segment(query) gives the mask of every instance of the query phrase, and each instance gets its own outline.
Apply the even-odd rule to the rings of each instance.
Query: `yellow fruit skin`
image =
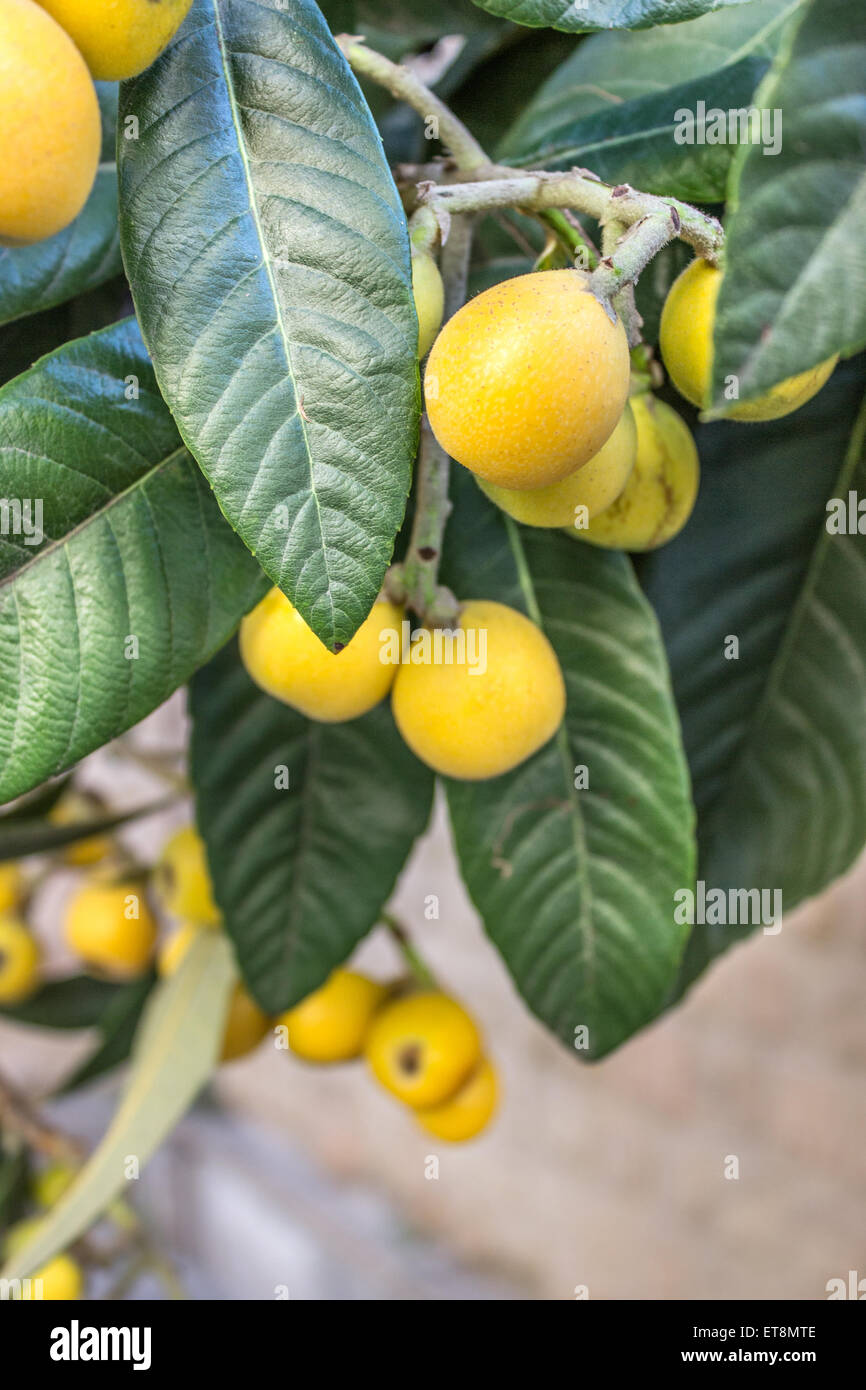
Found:
[[[140,884],[132,881],[118,882],[91,882],[83,886],[68,902],[64,919],[64,934],[68,947],[89,966],[111,977],[121,979],[134,978],[144,972],[153,956],[157,934],[157,926]],[[137,898],[138,917],[126,917],[127,899]]]
[[[455,1094],[481,1060],[481,1039],[474,1021],[457,1002],[438,992],[430,991],[407,996],[383,1007],[373,1019],[365,1045],[365,1056],[377,1080],[402,1101],[414,1108],[438,1106]]]
[[[560,482],[539,489],[523,490],[499,488],[479,478],[479,484],[487,496],[506,513],[521,523],[536,527],[574,527],[579,508],[586,508],[586,518],[590,519],[610,506],[621,493],[634,466],[637,444],[637,431],[632,411],[628,403],[613,433],[595,456],[579,469]]]
[[[489,1060],[483,1059],[481,1063],[451,1099],[439,1106],[417,1111],[416,1118],[423,1129],[441,1139],[451,1142],[464,1142],[477,1136],[488,1124],[497,1106],[498,1088],[495,1070]]]
[[[397,665],[383,661],[383,631],[401,632],[402,611],[390,602],[378,601],[356,634],[341,652],[334,654],[325,648],[282,592],[275,587],[240,624],[240,651],[249,676],[269,694],[318,722],[341,722],[357,718],[377,705],[388,693],[394,681]]]
[[[71,826],[92,820],[105,810],[98,798],[75,792],[71,792],[64,795],[51,809],[48,815],[49,822],[57,826]],[[111,840],[108,836],[98,835],[67,846],[62,852],[63,861],[75,867],[85,867],[103,860],[111,848]]]
[[[217,926],[222,918],[214,899],[204,843],[193,825],[187,825],[175,833],[163,848],[154,871],[154,883],[157,894],[167,912],[176,917],[207,926]]]
[[[713,355],[713,334],[717,300],[723,278],[721,270],[697,257],[680,275],[671,287],[663,309],[660,327],[660,349],[665,366],[676,389],[694,405],[703,408],[709,406]],[[759,422],[781,418],[800,408],[824,386],[839,360],[836,355],[810,369],[779,383],[764,395],[725,410],[725,417],[742,422]]]
[[[21,1002],[35,992],[39,982],[39,970],[41,954],[37,941],[24,922],[10,915],[0,915],[0,1004],[13,1004]]]
[[[634,469],[621,495],[609,508],[591,520],[586,528],[571,532],[575,537],[603,547],[632,551],[644,551],[656,548],[671,540],[685,525],[694,506],[699,484],[699,459],[693,436],[685,421],[670,407],[647,393],[631,400],[639,437]]]
[[[29,1284],[25,1282],[20,1292],[12,1292],[13,1301],[39,1301],[40,1296],[44,1301],[76,1301],[82,1297],[84,1289],[84,1276],[80,1265],[68,1254],[59,1254],[29,1276]],[[7,1232],[4,1244],[5,1255],[11,1256],[23,1249],[41,1224],[41,1218],[30,1218],[14,1225]]]
[[[232,996],[227,1017],[220,1061],[225,1063],[235,1060],[253,1051],[261,1042],[269,1028],[270,1021],[241,984],[236,984]]]
[[[176,928],[161,947],[158,954],[157,967],[160,976],[168,977],[174,974],[199,932],[205,929],[202,923],[186,922]]]
[[[387,987],[360,974],[346,970],[336,970],[324,985],[279,1018],[278,1022],[287,1028],[289,1046],[294,1054],[309,1062],[329,1064],[351,1060],[360,1056],[372,1018],[387,996]]]
[[[426,356],[440,328],[444,310],[444,287],[439,269],[432,256],[424,252],[412,251],[412,285],[419,325],[418,358]]]
[[[166,46],[188,13],[193,0],[36,0],[69,34],[82,54],[93,76],[100,80],[122,80],[136,75],[149,66]]]
[[[393,691],[392,710],[402,737],[417,756],[440,774],[463,780],[481,780],[497,776],[520,764],[550,739],[560,724],[565,710],[565,687],[557,656],[545,635],[524,615],[504,605],[483,599],[465,603],[458,624],[466,634],[466,654],[480,656],[486,639],[486,669],[473,673],[473,662],[416,664],[410,660],[399,668]]]
[[[29,0],[0,0],[0,233],[0,243],[25,244],[53,236],[76,218],[91,191],[98,167],[101,144],[101,119],[95,90],[84,61],[72,41],[47,13]]]
[[[425,376],[425,393],[429,424],[444,451],[479,476],[496,485],[514,489],[537,488],[556,483],[597,454],[618,423],[629,393],[629,350],[622,324],[610,321],[600,303],[588,292],[586,275],[569,269],[531,273],[504,281],[471,299],[445,324],[429,355]]]
[[[0,915],[17,907],[24,895],[25,888],[24,879],[20,869],[16,863],[10,861],[0,863]]]

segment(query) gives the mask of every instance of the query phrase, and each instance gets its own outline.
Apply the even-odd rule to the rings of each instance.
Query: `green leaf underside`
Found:
[[[638,97],[663,96],[669,89],[705,76],[709,82],[717,81],[721,70],[749,58],[770,63],[785,28],[807,0],[753,0],[745,6],[721,10],[683,24],[642,31],[618,31],[596,34],[579,45],[573,56],[561,64],[519,115],[497,153],[512,162],[535,162],[533,151],[567,143],[569,128],[592,114],[613,107],[625,107]]]
[[[0,325],[42,311],[103,284],[122,271],[118,230],[117,201],[117,176],[115,156],[117,104],[117,84],[96,83],[102,117],[103,137],[100,163],[93,189],[83,210],[73,222],[54,236],[29,246],[10,248],[0,245]]]
[[[261,572],[225,522],[201,474],[180,441],[168,409],[159,394],[135,321],[128,320],[58,350],[0,390],[0,499],[42,499],[44,540],[40,546],[27,545],[23,534],[0,536],[0,801],[8,801],[44,781],[135,724],[162,702],[228,639],[241,617],[268,587]],[[129,380],[138,382],[138,399],[125,399]],[[130,658],[129,637],[138,639],[137,656]]]
[[[782,112],[782,152],[768,159],[758,147],[741,147],[732,167],[725,277],[717,305],[713,397],[723,409],[726,378],[737,375],[740,399],[747,399],[837,353],[848,356],[866,343],[866,253],[862,231],[866,212],[866,7],[841,0],[811,0],[777,57],[776,64],[755,98],[758,105]]]
[[[866,494],[866,464],[862,452],[863,418],[855,429],[864,389],[863,359],[845,369],[806,408],[774,424],[755,426],[721,423],[697,428],[704,477],[695,512],[685,531],[666,548],[647,558],[641,571],[646,591],[661,618],[689,757],[699,820],[700,874],[709,888],[781,889],[785,914],[847,869],[866,841],[866,536],[827,534],[827,498]],[[714,957],[751,927],[695,925],[684,964],[683,987]],[[739,639],[739,658],[725,659],[725,645],[731,634]]]
[[[360,719],[340,724],[317,724],[264,694],[249,679],[232,645],[198,673],[192,684],[192,775],[196,790],[197,822],[207,844],[215,891],[246,982],[266,1010],[275,1013],[288,1008],[319,986],[376,923],[414,842],[428,820],[432,799],[433,775],[413,757],[396,731],[387,702]],[[289,789],[275,785],[280,768],[288,770]]]
[[[584,0],[533,0],[475,0],[479,7],[491,14],[525,25],[535,27],[547,26],[569,32],[579,32],[612,29],[628,29],[679,23],[725,7],[747,4],[750,0]]]
[[[647,192],[709,203],[723,198],[735,144],[706,142],[717,112],[747,108],[766,68],[765,59],[747,57],[712,74],[617,105],[610,105],[555,132],[552,143],[539,147],[518,161],[550,169],[589,168],[606,182],[629,182]],[[695,113],[699,102],[705,102],[706,119],[693,125],[694,142],[677,143],[676,134],[686,128],[682,112]]]
[[[228,943],[221,933],[201,932],[175,974],[161,983],[150,998],[136,1038],[131,1069],[120,1105],[103,1140],[66,1193],[48,1215],[25,1248],[15,1254],[0,1273],[3,1278],[24,1278],[82,1235],[125,1188],[127,1156],[134,1155],[142,1168],[192,1103],[211,1074],[219,1053],[228,999],[235,972]]]
[[[164,392],[184,437],[213,486],[223,511],[274,582],[281,586],[322,641],[331,646],[349,641],[376,599],[403,515],[417,436],[418,403],[417,336],[405,220],[376,129],[359,89],[312,1],[198,0],[175,40],[147,72],[121,88],[121,113],[139,116],[140,139],[120,142],[121,239],[140,321]]]
[[[448,782],[448,798],[461,870],[475,904],[527,1004],[567,1046],[576,1046],[575,1030],[587,1026],[590,1044],[580,1057],[601,1057],[657,1014],[675,977],[687,929],[674,922],[674,892],[694,882],[693,818],[686,767],[658,629],[626,558],[553,533],[507,525],[460,470],[454,484],[458,502],[446,543],[446,579],[462,596],[493,598],[524,610],[540,624],[557,651],[566,681],[569,703],[564,727],[545,748],[513,772],[485,783]],[[588,767],[589,787],[575,790],[575,769]]]

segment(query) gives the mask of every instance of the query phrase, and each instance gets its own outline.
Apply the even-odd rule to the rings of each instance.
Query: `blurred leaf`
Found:
[[[637,28],[678,23],[726,6],[746,4],[750,0],[576,0],[516,0],[474,0],[484,11],[515,22],[534,27],[547,26],[569,32],[579,32],[620,28]]]
[[[674,922],[674,893],[694,880],[693,816],[685,761],[658,628],[625,556],[573,543],[567,536],[518,527],[488,504],[464,469],[453,481],[456,505],[446,540],[446,580],[462,597],[481,596],[521,608],[543,628],[557,652],[566,681],[568,702],[564,727],[537,755],[503,777],[475,783],[448,781],[447,792],[461,872],[484,923],[529,1007],[570,1048],[580,1047],[576,1029],[589,1029],[588,1047],[575,1055],[597,1059],[658,1014],[675,978],[688,929]],[[588,769],[588,787],[575,788],[579,768]]]
[[[725,272],[716,312],[714,400],[723,409],[726,378],[737,376],[742,401],[759,395],[777,383],[838,353],[847,356],[866,344],[866,259],[862,229],[866,213],[866,7],[841,0],[809,0],[798,25],[791,29],[772,70],[755,99],[757,106],[782,113],[782,150],[770,159],[756,146],[741,146],[732,167]]]
[[[28,545],[26,536],[0,535],[0,782],[0,801],[10,800],[66,768],[133,725],[161,703],[228,639],[241,617],[268,587],[259,569],[223,519],[198,469],[184,448],[157,386],[136,324],[129,320],[60,349],[0,390],[0,498],[43,504],[42,545]]]
[[[0,327],[0,386],[29,369],[41,357],[57,349],[68,341],[105,327],[130,314],[132,303],[124,276],[118,276],[98,288],[55,307]]]
[[[699,873],[709,887],[782,890],[785,914],[850,867],[866,836],[866,535],[828,535],[826,499],[866,495],[863,415],[858,418],[866,382],[866,360],[840,370],[814,401],[792,416],[767,425],[711,424],[697,428],[703,478],[695,513],[680,537],[644,559],[641,579],[662,623],[692,776],[699,823]],[[713,957],[751,929],[744,926],[694,925],[681,982],[687,985]],[[730,637],[738,639],[738,655],[731,659]]]
[[[83,210],[69,226],[50,238],[30,245],[13,248],[0,245],[0,325],[45,310],[104,283],[122,271],[118,231],[116,154],[117,84],[101,82],[96,84],[102,117],[103,133],[101,160],[93,189]]]
[[[13,1006],[5,1005],[0,1008],[0,1014],[22,1024],[52,1029],[75,1030],[98,1026],[104,1015],[129,987],[123,986],[82,975],[46,982],[32,998]]]
[[[195,1099],[212,1072],[220,1051],[226,1011],[235,973],[228,942],[221,933],[201,932],[174,975],[161,982],[149,1001],[135,1042],[133,1062],[121,1103],[102,1142],[24,1248],[10,1258],[0,1277],[18,1278],[27,1276],[86,1232],[125,1187],[127,1158],[133,1154],[142,1168]]]
[[[0,1132],[0,1237],[16,1219],[17,1220],[26,1202],[29,1170],[28,1154],[23,1145],[5,1148],[3,1144],[4,1136]]]
[[[127,811],[96,815],[75,824],[56,825],[41,817],[30,820],[15,820],[8,824],[5,817],[0,816],[0,862],[22,858],[28,855],[49,853],[109,831],[165,809],[177,799],[173,796],[167,796]]]
[[[155,983],[155,976],[151,972],[143,978],[117,989],[98,1021],[100,1041],[94,1049],[63,1083],[58,1093],[67,1094],[92,1082],[126,1061],[130,1054],[144,1009]]]
[[[195,676],[191,692],[193,723],[191,769],[196,791],[197,822],[207,844],[215,891],[246,982],[264,1009],[273,1014],[292,1006],[321,984],[377,922],[413,844],[430,817],[433,775],[413,757],[398,734],[386,703],[359,719],[337,724],[317,724],[262,693],[247,675],[232,645]],[[288,789],[276,786],[279,769],[288,770]]]
[[[0,843],[11,827],[17,827],[20,822],[33,822],[43,819],[64,794],[71,780],[71,773],[50,780],[4,806],[0,806]]]
[[[312,0],[197,0],[179,34],[151,67],[121,89],[121,116],[138,115],[140,138],[121,142],[121,240],[138,313],[165,398],[229,520],[275,584],[281,586],[317,635],[330,647],[349,641],[376,599],[404,512],[417,438],[419,407],[417,333],[405,216],[374,124],[354,78]]]

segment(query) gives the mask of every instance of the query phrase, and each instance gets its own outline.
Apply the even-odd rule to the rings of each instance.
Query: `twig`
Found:
[[[427,989],[438,989],[439,987],[434,975],[412,943],[406,930],[400,922],[388,912],[381,914],[381,922],[386,926],[417,982]]]

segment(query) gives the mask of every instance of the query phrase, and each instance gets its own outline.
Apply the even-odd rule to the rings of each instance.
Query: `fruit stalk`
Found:
[[[447,105],[423,84],[407,66],[394,63],[377,52],[367,47],[359,37],[341,33],[336,41],[348,63],[357,75],[368,77],[391,93],[396,99],[404,101],[421,115],[427,123],[435,123],[438,138],[450,151],[459,169],[469,171],[487,166],[489,161],[485,151]]]

